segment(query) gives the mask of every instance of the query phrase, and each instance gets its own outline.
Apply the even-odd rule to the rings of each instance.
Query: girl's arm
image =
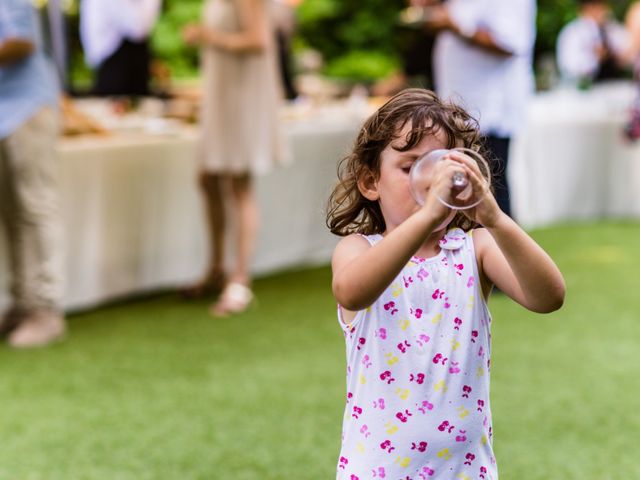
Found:
[[[551,258],[530,236],[507,215],[500,210],[493,195],[487,191],[482,202],[478,206],[464,212],[468,217],[486,228],[474,230],[473,236],[484,295],[488,296],[492,283],[514,300],[529,310],[541,313],[548,313],[560,308],[564,302],[565,290],[564,280],[561,273]],[[466,174],[477,192],[486,188],[477,164],[466,156],[455,153],[452,157],[466,166]]]
[[[357,235],[351,235],[341,240],[335,249],[332,261],[333,278],[332,285],[333,293],[339,304],[348,310],[357,311],[368,307],[382,294],[438,224],[425,210],[421,209],[387,235],[373,247],[364,237]]]
[[[264,0],[236,0],[238,3],[241,22],[243,29],[236,32],[227,32],[216,30],[200,25],[187,27],[183,34],[187,43],[199,43],[205,46],[217,48],[234,53],[246,53],[259,52],[266,47],[269,32],[266,9]]]
[[[358,235],[352,235],[344,238],[337,246],[332,259],[333,277],[332,287],[334,295],[340,305],[350,311],[358,311],[371,305],[391,283],[410,259],[427,240],[434,231],[448,216],[451,210],[438,201],[435,191],[447,192],[450,188],[452,174],[460,168],[452,162],[439,162],[434,171],[432,183],[424,205],[397,226],[387,224],[387,233],[383,239],[372,247],[367,240]],[[365,196],[371,200],[378,200],[377,187],[363,187]],[[431,243],[436,246],[438,238]]]
[[[502,213],[494,224],[486,225],[487,228],[474,231],[474,238],[480,270],[485,277],[511,298],[529,310],[540,313],[548,313],[558,309],[563,305],[565,294],[565,284],[561,272],[547,253],[507,215]]]

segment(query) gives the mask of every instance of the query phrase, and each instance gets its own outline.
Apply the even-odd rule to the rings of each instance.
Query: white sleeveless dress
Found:
[[[358,313],[349,326],[341,322],[346,341],[347,365],[347,401],[344,415],[342,445],[337,468],[337,480],[389,479],[416,480],[497,480],[497,469],[492,446],[492,425],[489,401],[490,331],[491,318],[481,292],[472,235],[453,228],[440,241],[441,251],[437,256],[426,259],[414,257],[372,306]],[[382,239],[381,234],[364,237],[374,244]]]
[[[198,151],[198,158],[204,171],[215,173],[241,174],[246,173],[260,174],[268,172],[275,164],[283,162],[287,156],[279,126],[278,114],[282,99],[273,34],[268,34],[266,49],[255,53],[234,53],[210,47],[203,48],[201,61],[203,73],[203,102],[201,108],[201,138]],[[204,4],[203,17],[205,25],[221,31],[234,32],[242,29],[239,9],[235,0],[209,0]],[[269,1],[265,0],[267,11]]]

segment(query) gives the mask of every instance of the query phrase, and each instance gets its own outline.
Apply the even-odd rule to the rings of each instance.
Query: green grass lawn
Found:
[[[16,351],[0,346],[0,479],[140,480],[147,479],[317,480],[333,478],[338,451],[344,394],[344,343],[335,315],[328,267],[263,277],[255,283],[259,307],[233,319],[210,319],[204,302],[185,303],[170,294],[70,316],[70,337],[63,343],[38,351]],[[562,311],[546,316],[531,314],[499,295],[491,300],[493,320],[492,402],[496,451],[502,480],[611,480],[640,478],[636,453],[640,438],[640,224],[610,223],[567,226],[533,232],[536,239],[555,257],[568,283],[567,301]]]

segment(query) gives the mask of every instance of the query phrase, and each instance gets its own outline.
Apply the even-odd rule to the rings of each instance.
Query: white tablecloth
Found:
[[[621,83],[598,86],[589,91],[561,90],[537,95],[530,106],[528,119],[521,135],[513,140],[510,162],[510,178],[514,214],[522,225],[529,228],[540,227],[568,220],[579,220],[609,217],[640,217],[640,142],[633,144],[624,139],[622,132],[635,92],[632,84]]]
[[[194,281],[204,273],[207,252],[202,203],[196,185],[196,166],[194,155],[197,133],[194,129],[185,129],[170,135],[129,134],[121,133],[107,138],[87,137],[61,139],[59,146],[62,198],[67,236],[67,292],[65,304],[69,310],[88,307],[113,298],[180,285]],[[344,111],[319,114],[305,120],[287,121],[286,128],[294,159],[294,164],[277,169],[255,182],[261,211],[261,225],[252,272],[259,274],[304,264],[328,261],[337,238],[328,232],[324,222],[325,203],[336,178],[336,162],[348,151],[362,120]],[[6,307],[7,270],[4,239],[0,237],[0,308]]]
[[[195,182],[196,170],[194,155],[197,131],[186,129],[163,135],[123,133],[104,138],[86,137],[63,139],[59,146],[63,210],[67,236],[67,294],[65,304],[68,309],[88,307],[117,297],[177,286],[194,281],[203,273],[207,256],[202,204]],[[621,132],[633,94],[630,85],[609,85],[586,92],[560,91],[538,95],[532,103],[524,133],[513,141],[510,168],[514,213],[524,227],[540,227],[567,220],[640,216],[640,145],[624,142]],[[261,227],[252,272],[260,274],[308,263],[328,261],[336,241],[324,225],[324,205],[336,178],[336,163],[350,147],[365,112],[342,107],[324,109],[307,118],[287,121],[286,128],[295,163],[257,179],[257,192],[261,209]],[[0,235],[0,310],[6,306],[7,268],[3,239]]]

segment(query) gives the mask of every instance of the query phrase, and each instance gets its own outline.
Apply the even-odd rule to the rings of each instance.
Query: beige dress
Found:
[[[257,53],[234,53],[206,46],[202,52],[203,86],[203,103],[201,107],[201,138],[198,157],[204,170],[213,173],[241,174],[245,173],[260,174],[268,172],[275,164],[284,162],[286,156],[278,121],[278,113],[282,97],[273,35],[269,35],[266,48]],[[208,0],[204,7],[203,18],[206,25],[221,31],[238,31],[242,28],[238,6],[234,0]]]

